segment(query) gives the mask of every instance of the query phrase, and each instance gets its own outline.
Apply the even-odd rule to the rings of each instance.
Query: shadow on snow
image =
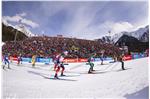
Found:
[[[126,97],[128,99],[149,99],[149,87],[148,86],[143,89],[134,93],[125,95],[124,97]]]

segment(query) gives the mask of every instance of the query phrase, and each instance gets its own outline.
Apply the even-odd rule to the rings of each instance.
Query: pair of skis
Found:
[[[48,77],[44,76],[45,79],[57,80],[70,81],[78,81],[76,80],[70,79],[60,78],[62,77],[57,78],[53,77]],[[65,77],[64,75],[63,77]],[[66,77],[67,77],[67,76],[66,75]]]

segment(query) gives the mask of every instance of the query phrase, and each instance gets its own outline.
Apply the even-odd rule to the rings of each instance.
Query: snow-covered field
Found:
[[[66,69],[65,73],[66,77],[58,77],[63,79],[61,80],[57,80],[49,79],[54,76],[53,65],[51,65],[37,64],[35,68],[32,68],[31,64],[27,64],[23,63],[22,65],[18,66],[14,63],[10,64],[12,69],[8,69],[2,70],[2,90],[3,98],[58,98],[114,98],[124,98],[131,99],[135,98],[148,99],[148,91],[149,87],[148,82],[148,58],[143,58],[141,59],[137,59],[125,62],[125,67],[127,70],[122,71],[121,68],[121,63],[113,63],[105,62],[105,65],[100,65],[100,62],[95,62],[95,66],[94,69],[96,70],[94,74],[87,74],[87,72],[89,68],[89,66],[84,63],[70,63],[69,65],[65,65]]]

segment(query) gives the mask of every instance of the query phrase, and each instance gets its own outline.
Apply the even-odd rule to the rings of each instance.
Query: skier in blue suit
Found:
[[[10,69],[10,63],[8,59],[8,55],[4,55],[3,58],[4,63],[5,65],[3,67],[4,70],[6,64],[8,64],[8,69]]]

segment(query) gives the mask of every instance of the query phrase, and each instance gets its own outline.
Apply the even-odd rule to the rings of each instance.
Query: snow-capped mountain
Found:
[[[140,38],[139,40],[143,42],[145,42],[149,41],[149,29],[146,33],[145,31],[144,33]]]
[[[144,42],[148,42],[149,40],[149,27],[147,24],[147,26],[143,28],[139,28],[138,30],[130,32],[122,32],[114,35],[110,38],[115,42],[117,42],[121,36],[122,37],[124,34],[126,35],[134,37],[138,39],[139,41]]]
[[[11,26],[7,26],[2,23],[2,40],[3,42],[8,41],[14,41],[15,40],[15,36],[16,36],[16,40],[22,40],[28,37],[29,36],[25,35],[26,34],[18,30]],[[17,36],[16,34],[17,32]]]
[[[13,28],[18,30],[19,31],[23,33],[27,36],[29,37],[33,36],[37,36],[29,30],[26,26],[22,25],[18,25],[14,26],[6,22],[4,21],[6,20],[2,20],[2,22],[4,25],[13,27]]]
[[[112,42],[111,37],[112,36],[105,36],[101,38],[102,43],[103,42],[108,43]]]
[[[149,27],[148,25],[143,28],[139,28],[138,30],[130,32],[123,32],[116,34],[112,36],[105,36],[98,40],[105,43],[109,43],[114,44],[120,47],[123,46],[128,46],[128,51],[133,52],[142,52],[149,48]]]
[[[32,33],[26,26],[22,25],[19,26],[15,26],[17,30],[21,31],[22,32],[27,36],[29,37],[34,36],[36,35]]]

